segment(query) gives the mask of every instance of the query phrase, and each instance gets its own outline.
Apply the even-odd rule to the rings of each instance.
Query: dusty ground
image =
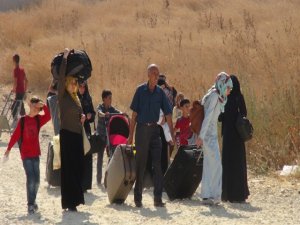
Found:
[[[3,155],[7,145],[9,138],[8,134],[2,134],[0,140],[0,225],[17,224],[106,224],[173,224],[171,225],[201,224],[300,224],[300,182],[291,178],[281,178],[274,175],[266,176],[258,176],[249,172],[249,185],[251,194],[247,204],[241,204],[223,203],[219,206],[210,207],[202,205],[199,196],[199,188],[192,200],[187,200],[170,202],[165,194],[163,199],[168,203],[165,209],[158,209],[153,206],[152,195],[151,190],[146,190],[144,196],[144,208],[137,210],[134,206],[132,192],[129,196],[124,205],[110,205],[104,188],[96,184],[94,178],[93,185],[93,189],[85,195],[86,205],[80,206],[77,213],[65,212],[61,209],[60,200],[60,188],[49,187],[45,180],[45,168],[48,143],[52,136],[52,126],[50,122],[48,125],[42,128],[40,136],[42,152],[40,167],[41,175],[41,183],[37,198],[37,202],[40,208],[38,213],[28,216],[26,202],[25,176],[18,149],[14,148],[11,153],[9,160],[5,163],[2,162]],[[95,171],[96,159],[94,157],[94,173]]]

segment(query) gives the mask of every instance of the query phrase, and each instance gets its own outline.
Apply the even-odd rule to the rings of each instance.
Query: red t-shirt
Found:
[[[190,121],[189,117],[185,118],[186,117],[180,117],[177,121],[175,127],[176,129],[180,129],[180,135],[179,133],[180,141],[180,145],[188,145],[188,139],[191,137],[192,133],[192,132],[190,128]]]
[[[17,67],[14,70],[14,78],[18,79],[17,80],[16,91],[16,93],[25,93],[25,81],[26,75],[23,68]]]
[[[38,157],[40,154],[39,136],[39,132],[37,128],[37,122],[35,118],[27,115],[26,114],[24,122],[23,139],[21,147],[21,156],[22,160],[26,159],[27,158],[31,158]],[[11,150],[13,146],[19,139],[21,135],[21,125],[20,120],[19,120],[16,128],[11,137],[7,150]],[[48,110],[47,106],[44,106],[43,109],[45,114],[43,115],[38,115],[40,126],[41,127],[48,122],[51,118],[49,110]]]

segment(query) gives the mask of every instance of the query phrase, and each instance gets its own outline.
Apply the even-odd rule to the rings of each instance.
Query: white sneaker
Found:
[[[221,202],[221,200],[217,199],[212,199],[214,205],[219,205]]]

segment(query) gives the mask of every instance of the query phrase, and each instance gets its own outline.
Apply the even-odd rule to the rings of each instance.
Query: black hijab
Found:
[[[232,96],[236,97],[240,95],[241,95],[240,84],[238,78],[234,75],[230,75],[231,81],[232,79],[233,87],[233,88],[228,97],[230,98],[230,96]]]

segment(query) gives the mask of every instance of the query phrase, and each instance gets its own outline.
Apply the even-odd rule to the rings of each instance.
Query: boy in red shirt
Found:
[[[39,132],[40,128],[50,120],[50,113],[47,107],[40,99],[36,97],[32,97],[29,104],[30,110],[29,114],[25,116],[20,118],[16,128],[12,135],[5,153],[5,156],[8,157],[11,149],[16,142],[19,141],[19,145],[21,157],[23,162],[23,165],[26,175],[27,198],[28,204],[28,213],[31,214],[35,212],[38,208],[38,207],[35,201],[37,193],[39,186],[40,179],[39,162],[40,151],[39,138]],[[45,115],[39,115],[39,112],[43,110]]]
[[[188,99],[184,99],[180,101],[180,108],[182,111],[182,115],[179,119],[178,117],[175,127],[175,129],[179,130],[180,134],[179,133],[180,142],[180,146],[184,145],[188,145],[188,139],[191,137],[192,133],[190,127],[190,120],[189,116],[190,110],[190,102]]]
[[[20,108],[20,115],[23,116],[25,115],[25,110],[23,102],[24,97],[27,90],[28,82],[24,69],[19,66],[20,60],[20,56],[16,53],[13,57],[13,62],[15,67],[13,72],[13,76],[14,82],[12,92],[16,93],[15,94],[15,99],[14,103],[12,107],[12,114],[14,119],[14,123],[17,121],[18,116],[17,114],[19,106]]]

